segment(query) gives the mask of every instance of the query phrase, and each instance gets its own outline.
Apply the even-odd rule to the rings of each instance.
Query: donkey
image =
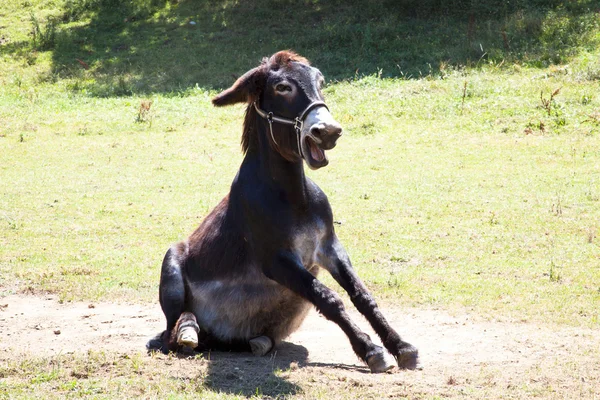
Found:
[[[174,245],[167,251],[162,264],[159,292],[160,304],[167,321],[166,330],[147,343],[148,350],[177,351],[189,347],[199,351],[210,349],[249,351],[262,356],[297,329],[313,305],[327,319],[337,323],[347,336],[354,351],[369,367],[372,372],[384,372],[397,365],[401,368],[415,369],[418,359],[418,349],[403,341],[385,319],[373,298],[354,270],[347,254],[334,232],[332,211],[326,195],[314,182],[305,176],[303,162],[311,169],[319,169],[329,164],[325,151],[333,149],[342,133],[342,127],[331,115],[322,95],[323,75],[304,58],[291,51],[282,51],[262,60],[260,65],[241,76],[232,86],[211,100],[215,106],[247,103],[241,143],[245,156],[228,194],[205,219],[186,241]],[[385,349],[376,345],[350,318],[340,297],[316,278],[321,268],[327,270],[349,295],[354,305],[367,319],[383,342]]]

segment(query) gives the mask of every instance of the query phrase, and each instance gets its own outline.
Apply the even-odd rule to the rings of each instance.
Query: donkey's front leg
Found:
[[[306,270],[297,256],[289,252],[280,252],[271,265],[265,268],[265,275],[271,279],[286,287],[315,305],[318,311],[328,319],[338,324],[347,336],[355,353],[368,365],[372,372],[384,372],[394,367],[395,364],[385,349],[374,344],[366,333],[362,332],[359,328],[350,318],[346,312],[343,302],[336,293],[324,285],[314,276]]]
[[[352,266],[348,256],[345,250],[334,234],[324,252],[320,254],[319,262],[323,267],[329,271],[334,278],[347,292],[356,308],[364,315],[380,338],[385,346],[391,354],[395,356],[399,367],[402,368],[413,369],[417,367],[418,359],[418,350],[410,344],[401,340],[400,336],[389,324],[379,309],[376,302],[356,273]]]

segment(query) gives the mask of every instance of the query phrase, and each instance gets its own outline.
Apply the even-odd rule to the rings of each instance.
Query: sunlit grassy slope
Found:
[[[0,292],[55,292],[65,299],[98,299],[152,302],[156,300],[160,261],[169,244],[186,237],[226,192],[242,158],[239,143],[243,108],[213,109],[209,98],[274,50],[291,47],[312,59],[330,80],[325,92],[329,106],[346,130],[326,169],[309,173],[329,195],[338,222],[336,228],[362,277],[384,303],[467,309],[484,316],[598,326],[600,298],[600,105],[598,16],[591,2],[578,1],[569,7],[513,9],[488,14],[407,12],[388,3],[380,7],[350,3],[314,2],[120,2],[90,1],[2,1],[0,38]]]

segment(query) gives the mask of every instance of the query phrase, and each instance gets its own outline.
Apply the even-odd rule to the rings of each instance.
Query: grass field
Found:
[[[494,15],[440,13],[427,17],[424,8],[412,14],[389,3],[380,6],[328,1],[286,2],[188,1],[144,2],[27,0],[0,4],[0,295],[56,293],[63,301],[156,302],[160,262],[170,243],[185,238],[225,194],[242,159],[239,144],[243,108],[214,109],[209,99],[265,56],[281,48],[292,48],[311,59],[329,80],[324,96],[345,132],[325,169],[308,174],[326,191],[332,204],[338,233],[360,274],[381,302],[389,306],[434,307],[458,314],[467,312],[489,319],[600,328],[600,52],[600,14],[592,1],[573,2],[567,7],[505,10]],[[173,387],[173,396],[186,396]],[[31,383],[44,391],[42,381]]]

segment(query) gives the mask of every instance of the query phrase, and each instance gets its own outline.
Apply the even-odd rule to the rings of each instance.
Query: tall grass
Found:
[[[51,50],[55,46],[56,42],[56,23],[53,18],[48,19],[45,26],[41,26],[40,22],[33,12],[30,15],[30,19],[32,27],[31,33],[32,41],[32,47],[36,50],[42,51]]]

